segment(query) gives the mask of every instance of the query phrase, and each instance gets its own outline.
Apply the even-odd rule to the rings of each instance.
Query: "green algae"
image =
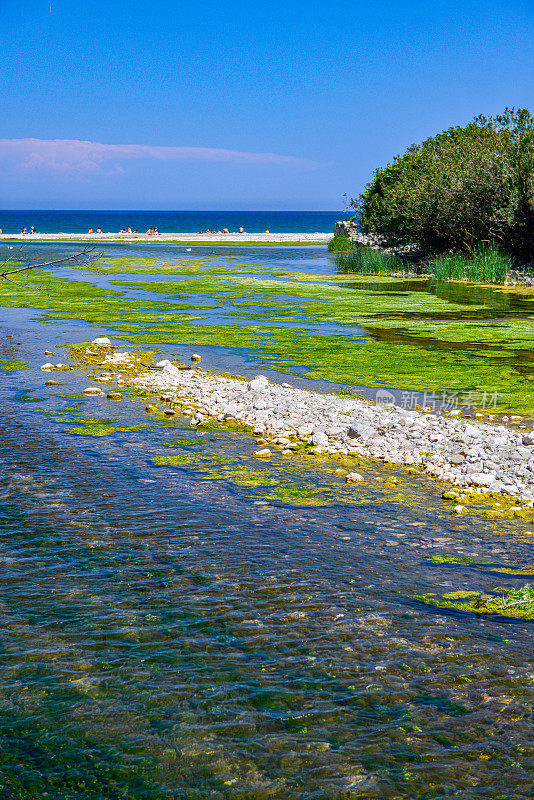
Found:
[[[430,557],[430,562],[437,564],[470,564],[475,563],[474,559],[465,557],[455,556],[441,555],[437,554]]]
[[[285,484],[287,485],[279,486],[269,493],[264,495],[266,499],[301,505],[327,505],[327,499],[318,497],[321,491],[320,489],[303,487],[295,484]]]
[[[248,275],[211,274],[211,267],[200,262],[188,267],[185,260],[177,268],[194,271],[194,279],[182,281],[117,281],[123,291],[105,290],[86,282],[66,281],[42,274],[31,278],[29,287],[0,286],[0,304],[33,307],[46,313],[43,321],[75,318],[103,325],[136,344],[206,345],[247,350],[258,366],[349,385],[396,387],[411,391],[476,393],[471,402],[480,407],[490,395],[496,408],[534,411],[534,320],[526,313],[534,293],[464,285],[445,290],[422,279],[405,279],[344,281],[341,277],[286,273],[286,280]],[[161,300],[127,299],[128,291],[143,289],[166,297]],[[128,270],[129,259],[118,259],[109,269]],[[143,269],[147,259],[134,259],[132,269]],[[216,324],[209,321],[214,310],[218,318]]]
[[[197,439],[178,439],[172,442],[166,443],[164,442],[165,446],[172,447],[187,447],[199,444],[201,442]]]
[[[170,456],[159,456],[152,458],[153,463],[159,466],[192,466],[201,465],[206,462],[220,464],[228,463],[228,458],[224,456],[185,453],[183,454],[174,454]]]
[[[431,594],[421,595],[414,595],[412,599],[417,600],[427,605],[439,608],[485,615],[492,615],[510,617],[527,620],[534,620],[534,586],[527,584],[519,589],[500,587],[496,587],[491,594],[468,590],[461,590],[447,593],[439,597]]]
[[[174,261],[164,261],[158,258],[146,258],[105,258],[97,260],[88,266],[80,265],[79,269],[85,272],[91,272],[99,274],[144,275],[177,275],[196,276],[207,272],[211,275],[232,275],[239,271],[259,273],[270,272],[269,266],[241,264],[234,268],[214,266],[213,262],[207,259],[190,259]]]
[[[4,359],[0,359],[0,369],[4,371],[16,371],[29,368],[29,364],[24,361],[20,360],[15,360],[11,361]]]

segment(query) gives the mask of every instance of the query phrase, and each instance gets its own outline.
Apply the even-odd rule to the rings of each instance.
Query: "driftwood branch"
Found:
[[[35,264],[28,265],[14,269],[6,270],[0,273],[0,278],[23,288],[24,284],[19,283],[8,276],[15,274],[68,262],[82,264],[88,263],[91,259],[97,257],[89,255],[94,252],[95,247],[85,248],[81,251],[71,255]],[[0,269],[10,261],[21,253],[23,246],[21,246],[17,252],[0,264]]]

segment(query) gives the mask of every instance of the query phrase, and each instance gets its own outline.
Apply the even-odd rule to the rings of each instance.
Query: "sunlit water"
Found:
[[[1,545],[0,798],[176,798],[324,798],[531,798],[534,780],[532,625],[521,622],[439,611],[410,600],[412,594],[522,584],[526,581],[491,569],[533,564],[532,537],[526,523],[488,523],[473,517],[453,522],[431,484],[414,478],[417,504],[404,504],[383,493],[359,505],[334,500],[323,506],[299,506],[265,498],[261,492],[185,468],[155,465],[152,458],[173,452],[164,446],[174,439],[196,436],[194,452],[247,462],[251,449],[247,437],[209,432],[195,436],[185,420],[140,431],[120,431],[98,438],[69,433],[76,415],[116,418],[118,428],[146,422],[142,404],[62,397],[87,385],[83,374],[61,373],[59,387],[43,388],[42,352],[58,343],[92,339],[96,329],[77,322],[32,323],[33,313],[4,311],[0,358],[27,360],[32,369],[2,373],[0,457]],[[255,374],[248,354],[217,350],[206,356],[210,367]],[[432,564],[432,554],[458,554],[491,564]],[[292,480],[311,482],[312,466]],[[311,252],[307,270],[326,256]],[[248,263],[265,255],[247,252]],[[278,257],[291,261],[290,250]]]

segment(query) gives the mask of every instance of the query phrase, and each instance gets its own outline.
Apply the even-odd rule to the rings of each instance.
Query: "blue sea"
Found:
[[[117,232],[124,228],[145,232],[151,227],[157,227],[161,233],[188,233],[205,232],[208,228],[216,232],[226,228],[231,232],[237,232],[242,225],[248,233],[259,233],[268,230],[272,233],[300,233],[331,232],[336,221],[344,216],[341,211],[155,211],[87,210],[82,211],[68,210],[1,210],[0,215],[0,227],[4,233],[19,233],[23,225],[29,230],[33,225],[39,233],[86,233],[89,227],[101,227],[104,232]]]

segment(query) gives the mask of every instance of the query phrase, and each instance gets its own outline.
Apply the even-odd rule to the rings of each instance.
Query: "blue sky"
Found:
[[[2,208],[268,209],[340,209],[344,193],[357,194],[374,171],[411,144],[449,126],[468,122],[477,113],[496,114],[507,106],[534,108],[534,3],[521,0],[377,2],[234,2],[183,3],[178,0],[52,0],[52,15],[47,0],[1,0],[0,14],[3,42],[1,58],[0,171]]]

